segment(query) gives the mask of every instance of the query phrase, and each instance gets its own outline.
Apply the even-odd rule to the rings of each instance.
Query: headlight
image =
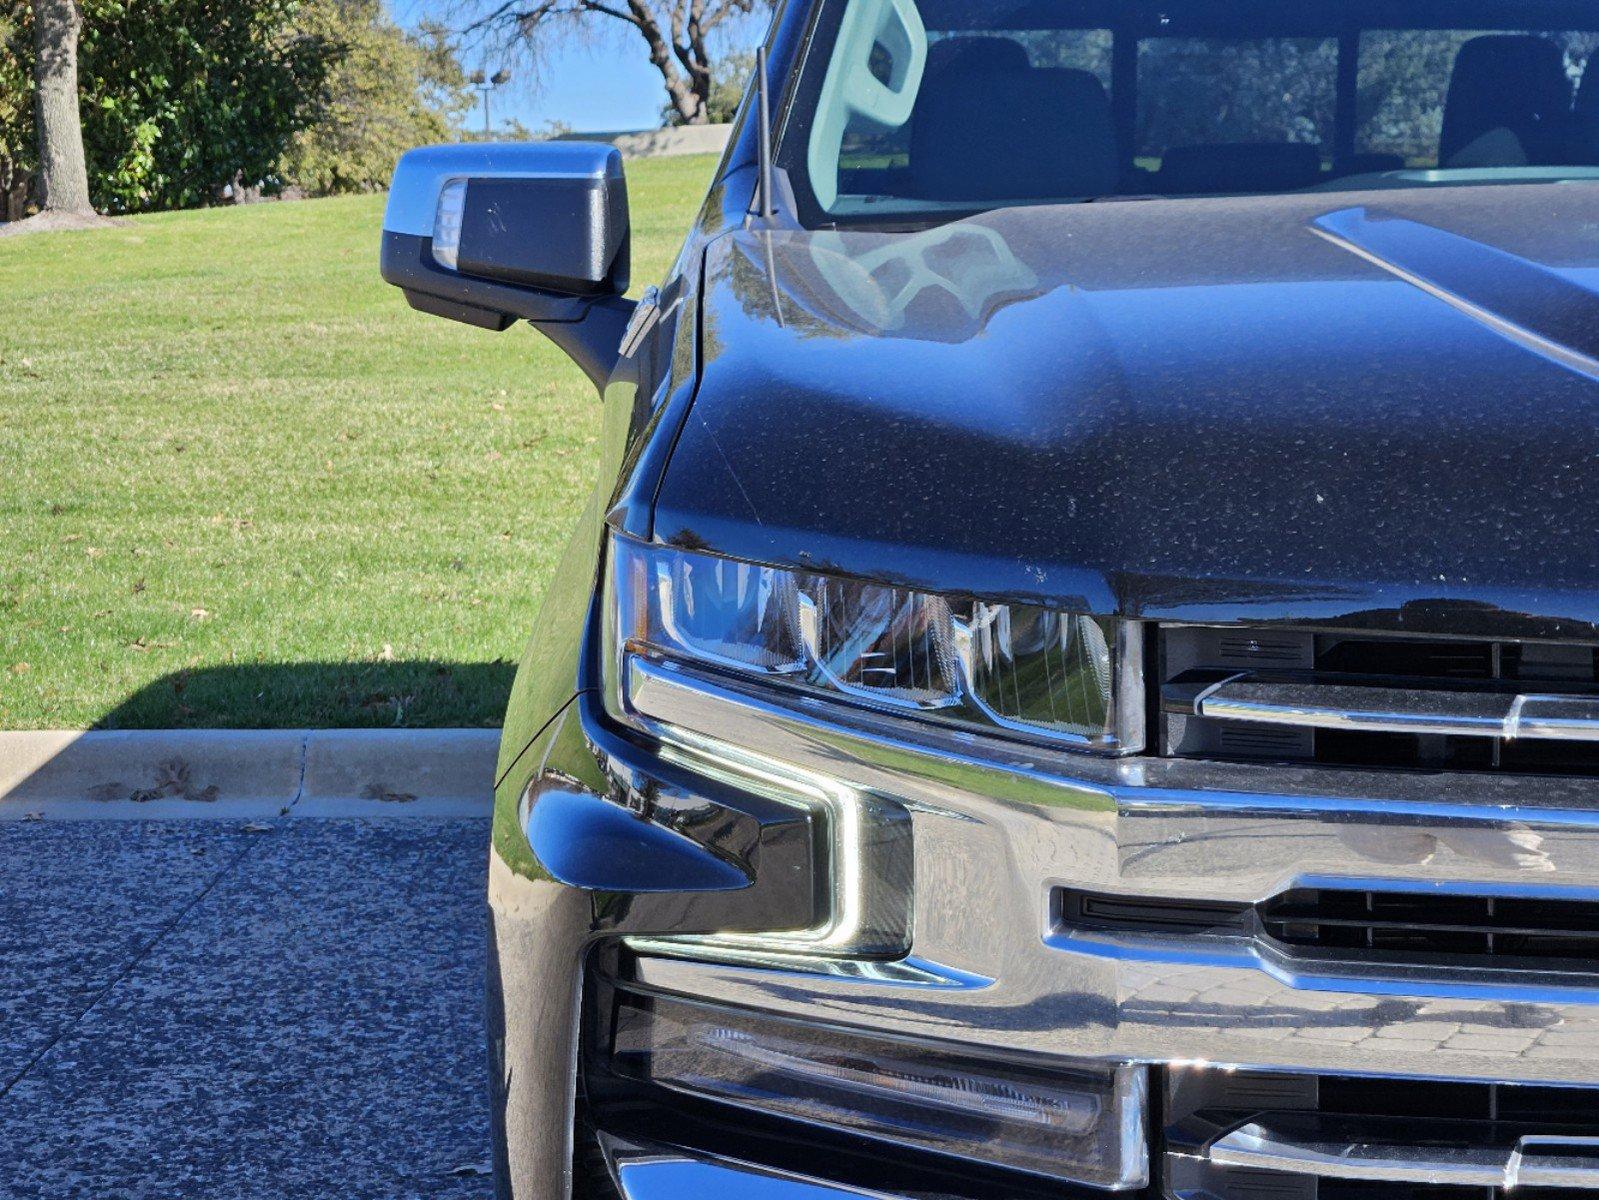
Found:
[[[828,575],[797,572],[616,538],[613,542],[606,604],[607,646],[618,679],[627,654],[645,654],[758,680],[775,689],[824,697],[865,710],[892,711],[946,728],[1006,735],[1101,754],[1135,753],[1143,747],[1142,641],[1137,624],[1035,607],[944,596]]]

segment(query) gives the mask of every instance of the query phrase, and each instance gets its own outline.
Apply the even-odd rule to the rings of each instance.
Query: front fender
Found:
[[[489,965],[487,994],[496,1190],[502,1200],[561,1200],[570,1194],[583,967],[594,947],[623,936],[790,930],[809,927],[819,919],[820,838],[811,809],[722,785],[669,764],[609,727],[594,693],[581,693],[566,705],[499,784],[489,874]]]

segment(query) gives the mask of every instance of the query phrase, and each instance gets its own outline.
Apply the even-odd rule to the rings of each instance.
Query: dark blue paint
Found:
[[[750,887],[751,878],[689,839],[604,798],[575,788],[543,790],[535,799],[525,827],[529,843],[540,864],[561,884],[589,891],[627,893],[661,893],[730,891]]]
[[[710,245],[706,271],[702,383],[659,489],[654,536],[747,558],[1134,616],[1229,621],[1308,620],[1479,635],[1590,636],[1599,626],[1599,391],[1593,381],[1322,235],[1316,223],[1348,207],[1348,194],[1016,208],[964,221],[966,266],[947,267],[955,281],[896,304],[908,268],[935,261],[951,227],[923,234],[801,233],[731,235]],[[1436,272],[1445,237],[1455,283],[1558,339],[1580,340],[1561,312],[1599,310],[1599,187],[1573,183],[1385,192],[1382,208],[1403,225],[1366,221],[1366,231],[1410,232],[1404,247]],[[1494,278],[1519,259],[1521,277]]]

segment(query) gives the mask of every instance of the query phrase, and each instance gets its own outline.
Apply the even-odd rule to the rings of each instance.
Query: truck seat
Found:
[[[1560,162],[1569,134],[1573,86],[1566,72],[1563,52],[1555,42],[1536,35],[1485,35],[1466,42],[1458,52],[1446,100],[1439,154],[1440,167],[1475,167],[1549,165]]]
[[[1070,69],[997,70],[967,67],[964,55],[926,80],[912,129],[910,166],[917,195],[942,200],[1034,200],[1109,195],[1119,191],[1120,174],[1115,129],[1109,97],[1099,79],[1088,71]]]

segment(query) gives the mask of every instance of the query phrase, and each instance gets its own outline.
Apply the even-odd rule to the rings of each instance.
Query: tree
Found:
[[[27,27],[23,12],[0,13],[0,221],[13,221],[25,217],[35,175],[37,145],[33,130],[31,31]]]
[[[506,51],[538,52],[551,39],[610,28],[635,36],[643,42],[650,61],[662,78],[674,124],[704,124],[709,120],[720,35],[726,34],[740,19],[769,7],[769,0],[455,0],[464,35],[490,38]]]
[[[113,212],[190,207],[238,196],[260,185],[277,186],[276,170],[294,135],[313,122],[324,81],[339,53],[339,46],[301,26],[306,5],[300,0],[83,0],[87,14],[82,51],[85,128],[92,192],[97,203]]]
[[[425,25],[413,33],[401,29],[386,14],[380,0],[312,0],[300,28],[340,48],[316,103],[314,121],[295,136],[279,172],[285,182],[315,194],[368,191],[385,187],[398,156],[412,146],[455,139],[474,101],[465,75],[442,28]]]
[[[713,67],[711,85],[706,104],[706,122],[713,124],[732,123],[755,68],[755,53],[742,51],[721,58]],[[661,117],[664,125],[681,124],[680,114],[669,101],[662,108]]]
[[[33,0],[35,112],[44,211],[78,214],[92,213],[79,103],[78,48],[81,17],[75,0]]]

